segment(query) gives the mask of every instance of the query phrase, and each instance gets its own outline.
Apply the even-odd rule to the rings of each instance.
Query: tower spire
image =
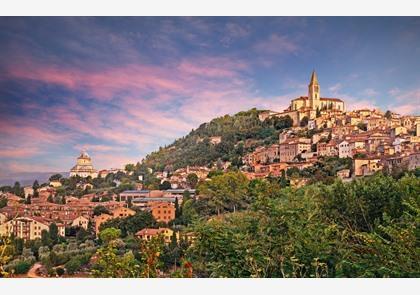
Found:
[[[318,82],[317,75],[315,70],[313,70],[311,77],[310,84],[308,85],[318,84]]]

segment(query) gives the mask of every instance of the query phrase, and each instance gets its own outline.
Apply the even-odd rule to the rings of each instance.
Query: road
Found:
[[[37,263],[36,262],[28,272],[27,275],[28,278],[40,278],[42,277],[37,274],[37,270],[42,267],[42,264],[38,262]]]

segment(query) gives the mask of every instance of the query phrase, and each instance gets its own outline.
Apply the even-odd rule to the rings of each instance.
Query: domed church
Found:
[[[85,178],[89,176],[93,178],[97,178],[98,174],[97,170],[93,168],[92,161],[90,157],[87,153],[86,151],[82,151],[80,156],[77,158],[77,162],[75,166],[70,170],[70,177],[74,176],[78,176],[83,177]]]

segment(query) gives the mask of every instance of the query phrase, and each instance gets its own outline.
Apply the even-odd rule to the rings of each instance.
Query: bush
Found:
[[[26,261],[21,261],[17,263],[14,268],[15,272],[15,274],[26,274],[29,270],[31,267],[31,263]]]
[[[68,274],[73,274],[78,270],[79,270],[82,265],[81,261],[78,257],[74,257],[68,261],[65,265],[65,267],[67,271]]]
[[[57,269],[56,267],[56,271],[57,275],[61,277],[65,272],[65,271],[62,267],[58,267]]]

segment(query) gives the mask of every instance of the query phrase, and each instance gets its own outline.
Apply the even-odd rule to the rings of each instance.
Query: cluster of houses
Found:
[[[187,165],[187,167],[178,169],[172,172],[168,169],[166,169],[162,172],[154,172],[155,177],[159,179],[161,183],[168,181],[171,185],[171,189],[189,188],[190,186],[188,183],[187,178],[189,174],[194,174],[198,176],[198,180],[206,180],[207,176],[211,169],[207,167],[201,166],[196,166],[192,167]]]
[[[96,194],[89,194],[85,195],[80,198],[72,197],[65,198],[65,204],[57,204],[48,201],[48,197],[56,192],[53,187],[43,188],[38,197],[32,198],[30,204],[26,204],[25,199],[10,193],[1,194],[0,198],[6,198],[8,205],[0,209],[0,236],[6,235],[10,235],[27,240],[33,240],[41,237],[42,230],[49,230],[51,223],[55,223],[59,230],[59,234],[65,236],[65,229],[69,227],[80,227],[86,229],[91,225],[97,235],[100,229],[101,224],[115,218],[126,218],[136,214],[135,208],[145,211],[149,211],[157,221],[167,224],[171,221],[175,219],[176,203],[182,204],[183,195],[185,191],[180,189],[173,189],[165,191],[153,190],[141,190],[125,191],[118,195],[114,195],[112,200],[98,202]],[[94,211],[97,206],[103,206],[108,212],[95,216]],[[195,190],[189,190],[191,196],[195,196]],[[128,203],[132,204],[132,208],[128,208]]]
[[[379,110],[364,109],[346,112],[344,103],[341,99],[320,98],[320,89],[315,72],[313,72],[309,86],[308,97],[302,97],[292,100],[289,108],[281,113],[269,111],[260,114],[260,120],[265,120],[274,116],[280,117],[288,115],[293,119],[293,126],[279,134],[279,142],[270,146],[261,146],[243,157],[244,170],[249,179],[267,177],[268,175],[279,176],[286,170],[294,167],[301,169],[314,165],[320,157],[326,157],[353,158],[354,174],[350,175],[349,171],[339,171],[338,176],[344,178],[348,177],[369,175],[386,168],[404,167],[410,170],[420,166],[420,116],[403,116],[393,113],[384,113]]]

